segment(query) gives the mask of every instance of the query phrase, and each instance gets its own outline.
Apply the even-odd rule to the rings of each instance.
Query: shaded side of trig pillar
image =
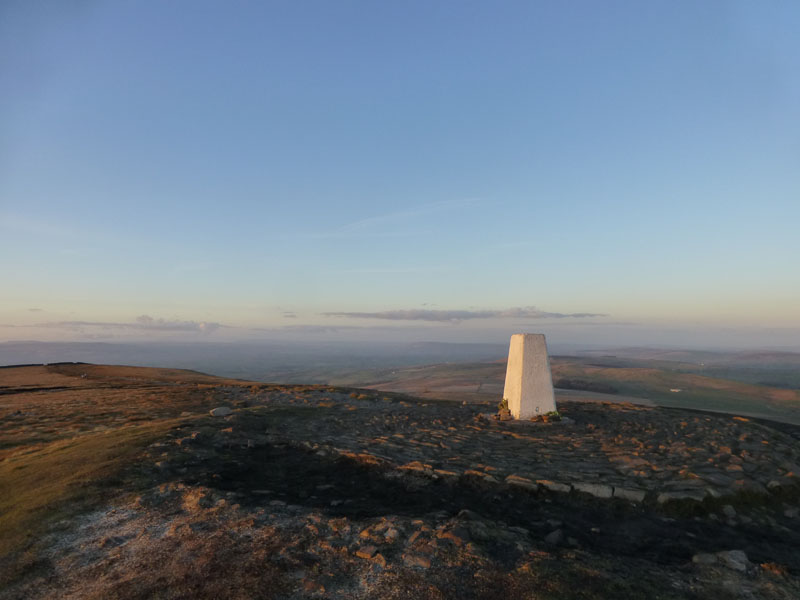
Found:
[[[515,419],[527,419],[556,410],[551,374],[544,334],[515,334],[511,337],[503,398],[508,399],[508,408]]]

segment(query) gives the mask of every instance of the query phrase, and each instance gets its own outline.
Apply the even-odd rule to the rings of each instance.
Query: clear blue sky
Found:
[[[5,0],[0,12],[0,340],[183,336],[194,340],[319,335],[321,326],[357,335],[496,341],[515,331],[542,331],[570,341],[800,346],[800,5],[796,2],[436,2],[300,1],[270,2],[140,1],[76,2]]]

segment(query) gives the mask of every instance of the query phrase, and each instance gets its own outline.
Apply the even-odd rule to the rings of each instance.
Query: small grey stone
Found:
[[[210,415],[216,417],[222,417],[229,416],[233,412],[231,408],[226,406],[221,406],[210,410]]]
[[[483,518],[479,514],[472,511],[468,509],[463,509],[459,511],[457,517],[467,520],[480,520]]]
[[[627,500],[631,502],[641,502],[645,499],[646,493],[644,490],[642,490],[631,488],[627,488],[615,487],[613,493],[614,497],[621,498]]]
[[[571,486],[572,485],[548,480],[541,479],[536,481],[539,485],[552,491],[558,492],[569,493],[571,490]]]
[[[658,495],[657,500],[660,505],[670,501],[683,500],[691,500],[701,502],[706,495],[704,490],[679,490],[664,492]]]
[[[546,523],[551,527],[555,528],[559,528],[563,525],[562,521],[554,519],[547,519]]]
[[[428,569],[431,565],[431,561],[428,557],[417,554],[407,554],[409,553],[403,555],[403,561],[406,566],[411,567],[424,569]]]
[[[735,509],[732,505],[728,504],[727,504],[722,507],[722,511],[726,517],[731,518],[735,517],[737,513]]]
[[[367,545],[361,547],[356,550],[355,555],[360,558],[369,559],[373,557],[377,553],[377,548],[372,545]]]
[[[581,482],[575,482],[572,487],[577,491],[585,493],[600,498],[611,498],[613,494],[613,488],[608,485],[595,483]]]
[[[705,553],[697,553],[692,558],[692,562],[696,564],[707,565],[716,564],[717,560],[717,556],[715,554]]]
[[[732,550],[730,551],[725,551],[717,553],[717,557],[722,564],[731,569],[741,572],[746,572],[751,563],[744,552],[740,550]]]
[[[545,537],[545,541],[549,544],[556,545],[560,545],[564,540],[564,534],[562,529],[556,529]]]

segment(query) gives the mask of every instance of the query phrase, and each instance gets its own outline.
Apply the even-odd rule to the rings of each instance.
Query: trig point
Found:
[[[508,400],[508,407],[514,419],[526,419],[551,412],[556,410],[554,394],[545,338],[544,334],[513,334],[510,341],[507,370],[503,397]]]

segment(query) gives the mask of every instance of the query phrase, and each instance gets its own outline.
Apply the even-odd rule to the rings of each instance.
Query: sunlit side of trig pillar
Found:
[[[513,334],[510,341],[507,370],[503,397],[508,400],[508,407],[514,419],[526,419],[551,412],[556,409],[551,373],[544,334]]]

